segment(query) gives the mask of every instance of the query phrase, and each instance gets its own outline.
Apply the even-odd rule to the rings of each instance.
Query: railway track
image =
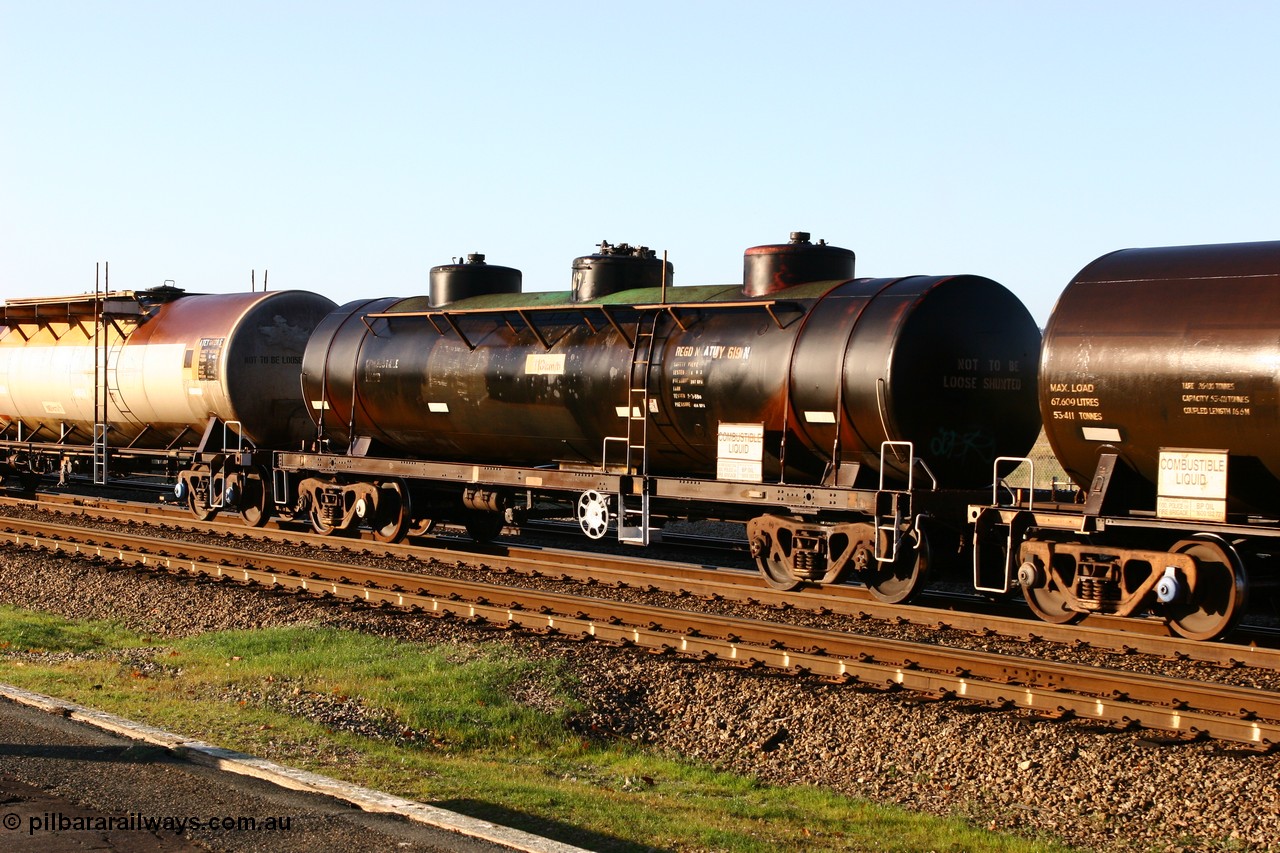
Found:
[[[858,684],[874,690],[909,690],[931,699],[969,701],[1056,718],[1076,717],[1124,727],[1138,727],[1170,733],[1181,739],[1210,738],[1268,751],[1280,743],[1280,692],[1069,663],[1054,663],[1015,656],[754,619],[674,609],[362,565],[247,551],[243,547],[180,541],[141,533],[86,529],[65,524],[5,518],[0,540],[11,545],[111,561],[118,564],[220,579],[376,606],[394,607],[446,617],[482,620],[496,626],[636,647],[658,654],[671,654]],[[514,571],[546,573],[563,558],[541,549],[522,556],[506,553],[488,555]],[[423,549],[369,545],[369,561],[388,555],[423,557]],[[721,594],[708,579],[681,578],[683,586],[696,586],[703,597]],[[604,572],[606,559],[592,555],[588,572]],[[797,596],[755,589],[756,598]]]
[[[957,632],[981,638],[1001,638],[1015,642],[1041,641],[1069,646],[1078,650],[1145,656],[1233,668],[1247,667],[1280,672],[1280,636],[1261,628],[1238,630],[1235,642],[1205,643],[1175,637],[1161,621],[1096,617],[1076,625],[1055,625],[1030,617],[1023,608],[962,595],[928,594],[919,605],[892,605],[877,601],[864,587],[826,586],[818,594],[813,591],[780,592],[766,587],[755,571],[640,557],[636,553],[588,552],[510,543],[479,545],[469,540],[429,537],[402,544],[313,535],[297,527],[246,528],[237,521],[194,522],[185,509],[159,504],[131,504],[59,495],[40,495],[40,506],[68,518],[164,526],[197,534],[215,531],[251,545],[256,542],[290,545],[303,541],[334,554],[353,553],[369,558],[470,563],[497,575],[558,580],[582,585],[634,589],[818,616],[835,615],[914,626],[936,632]],[[32,508],[31,501],[0,496],[0,506]]]

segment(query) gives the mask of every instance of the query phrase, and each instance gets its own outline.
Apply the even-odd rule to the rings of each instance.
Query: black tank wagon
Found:
[[[857,576],[887,600],[902,600],[922,585],[934,535],[950,543],[936,554],[953,553],[966,503],[987,483],[995,456],[1026,452],[1039,429],[1034,392],[1040,333],[1020,301],[996,282],[976,276],[854,278],[854,254],[795,233],[790,243],[748,250],[742,285],[674,287],[671,266],[646,249],[602,244],[601,253],[575,260],[572,291],[521,294],[517,272],[475,260],[434,269],[430,298],[355,300],[322,320],[303,357],[303,390],[317,429],[311,451],[277,456],[277,500],[306,510],[318,531],[369,524],[386,539],[443,518],[463,521],[477,538],[492,536],[505,523],[545,514],[574,514],[588,536],[603,537],[612,518],[623,541],[646,542],[666,518],[713,518],[747,521],[751,547],[768,582],[780,588]]]

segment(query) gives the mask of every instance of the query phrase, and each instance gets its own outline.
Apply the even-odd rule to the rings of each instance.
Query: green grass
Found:
[[[380,709],[411,731],[422,732],[436,743],[464,750],[502,748],[525,750],[557,749],[565,744],[562,716],[545,714],[511,701],[510,696],[521,682],[547,683],[565,695],[560,674],[552,667],[494,655],[473,647],[433,648],[331,629],[291,628],[209,634],[175,644],[180,654],[167,663],[185,668],[190,676],[203,682],[223,680],[241,686],[259,685],[284,676],[305,686],[307,691],[343,699],[357,695],[365,706]]]
[[[598,850],[742,851],[748,853],[782,850],[1047,851],[1066,849],[1051,844],[985,832],[956,819],[938,819],[806,787],[773,787],[624,742],[586,740],[566,725],[577,708],[570,671],[558,663],[521,659],[506,644],[430,646],[317,627],[214,633],[157,645],[111,622],[73,622],[0,605],[0,681],[65,698],[232,748]],[[356,696],[374,736],[345,729],[339,717],[299,717],[296,707],[339,709]],[[76,657],[28,654],[78,652]],[[517,697],[538,697],[532,707]]]
[[[94,650],[146,645],[150,641],[109,622],[73,622],[56,616],[23,610],[6,605],[0,605],[0,651],[15,651],[84,652]]]

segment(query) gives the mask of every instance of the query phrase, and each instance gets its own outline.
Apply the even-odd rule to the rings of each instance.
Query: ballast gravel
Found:
[[[908,694],[872,692],[808,679],[741,671],[592,644],[501,633],[452,621],[350,610],[327,603],[212,583],[198,583],[43,554],[0,551],[0,601],[73,618],[113,618],[133,630],[161,637],[186,636],[208,631],[297,624],[329,625],[424,642],[518,643],[523,654],[563,656],[578,674],[583,711],[572,722],[584,735],[634,740],[779,785],[819,785],[841,793],[935,814],[961,816],[981,827],[1033,837],[1046,837],[1098,851],[1280,851],[1280,758],[1210,743],[1169,743],[1140,732],[1120,732],[1079,722],[1052,721],[955,702],[933,703]],[[258,693],[217,698],[278,706],[340,728],[408,744],[418,737],[361,706],[358,700],[308,695],[301,686],[279,683]],[[134,665],[162,666],[142,654]],[[546,701],[533,690],[527,702]]]

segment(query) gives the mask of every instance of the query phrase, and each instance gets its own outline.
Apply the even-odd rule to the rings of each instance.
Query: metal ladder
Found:
[[[972,549],[973,554],[974,590],[981,592],[1005,594],[1013,590],[1017,571],[1019,546],[1027,521],[1021,521],[1021,530],[1016,519],[1005,525],[1003,556],[999,585],[985,583],[984,577],[995,577],[994,573],[984,574],[983,569],[984,543],[979,535],[975,532]],[[1034,512],[1035,490],[1035,462],[1029,457],[1000,456],[993,461],[991,507],[1009,507],[1018,505],[1019,501],[1011,488],[1004,485],[1004,478],[1020,465],[1025,464],[1029,467],[1028,501],[1026,507],[1028,515]],[[1011,501],[1001,502],[999,491],[1003,488],[1011,494]],[[1006,471],[1005,476],[1001,474],[1002,467]],[[979,526],[974,524],[975,531]]]
[[[656,332],[661,312],[655,311],[647,326],[643,318],[638,322],[628,383],[626,469],[628,473],[637,472],[641,486],[638,508],[628,506],[626,490],[620,490],[618,494],[618,538],[621,542],[644,545],[650,544],[652,529],[651,525],[647,443],[650,371],[655,344]],[[634,478],[628,477],[623,482],[634,482]],[[628,523],[632,520],[638,520],[638,524]]]
[[[109,468],[109,448],[108,444],[110,412],[111,347],[106,331],[106,322],[101,312],[96,321],[101,329],[102,341],[99,365],[99,353],[95,350],[95,377],[94,400],[95,414],[92,444],[93,481],[95,485],[107,484]],[[95,339],[95,349],[99,345]]]
[[[224,454],[232,454],[238,457],[244,450],[244,441],[242,431],[242,422],[238,420],[223,421],[222,428],[222,444],[221,449]],[[217,471],[212,471],[209,480],[209,493],[207,497],[209,508],[223,508],[227,502],[227,494],[224,488],[214,489],[214,482],[225,483],[225,478]],[[225,473],[228,467],[226,459],[220,464],[221,472]],[[234,436],[234,447],[231,440]]]
[[[913,442],[907,441],[883,441],[880,448],[879,483],[876,495],[876,509],[874,522],[875,534],[875,558],[878,562],[887,563],[896,561],[903,536],[901,528],[904,518],[902,503],[909,500],[913,487],[915,462]],[[908,478],[906,491],[885,488],[886,455],[889,448],[906,448]],[[900,456],[895,449],[895,456]],[[911,510],[908,504],[907,513]]]
[[[95,423],[93,429],[92,451],[93,455],[93,476],[95,485],[106,485],[108,474],[108,447],[107,438],[109,427],[106,423]]]

